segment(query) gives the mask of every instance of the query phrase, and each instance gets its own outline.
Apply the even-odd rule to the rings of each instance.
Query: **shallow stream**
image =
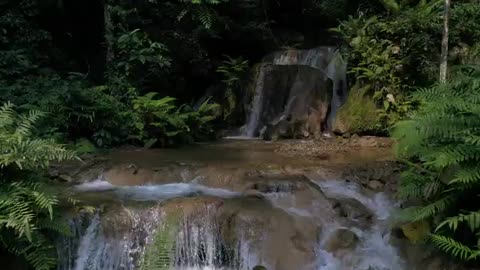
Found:
[[[79,177],[82,181],[68,187],[68,192],[83,203],[94,207],[93,211],[69,215],[74,235],[58,240],[60,259],[58,270],[176,269],[216,269],[262,269],[287,270],[360,270],[378,269],[403,270],[415,269],[414,265],[402,256],[403,252],[391,241],[390,217],[396,206],[387,192],[368,190],[359,183],[342,178],[342,174],[336,172],[336,168],[378,161],[383,156],[361,151],[332,155],[327,159],[318,160],[310,157],[288,156],[276,153],[274,145],[261,141],[246,141],[228,140],[222,142],[174,150],[127,150],[106,155],[109,165]]]

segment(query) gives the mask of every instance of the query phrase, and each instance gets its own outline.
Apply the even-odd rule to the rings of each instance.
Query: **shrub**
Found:
[[[136,129],[135,135],[131,136],[131,138],[144,142],[146,146],[150,147],[159,141],[162,147],[175,142],[191,142],[195,139],[200,139],[213,133],[213,129],[210,124],[218,115],[219,109],[219,105],[214,103],[212,104],[207,100],[196,110],[186,105],[178,107],[174,104],[176,98],[168,97],[164,97],[160,99],[155,99],[158,93],[151,93],[137,97],[133,102],[133,107],[136,114],[134,125]]]

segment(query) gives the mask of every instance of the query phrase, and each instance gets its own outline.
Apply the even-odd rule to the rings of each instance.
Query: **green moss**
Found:
[[[424,242],[428,237],[430,233],[430,226],[428,222],[424,221],[417,221],[419,222],[414,222],[405,224],[401,227],[404,234],[411,242],[415,244]]]
[[[97,149],[96,149],[95,145],[85,138],[82,138],[78,140],[77,141],[75,144],[75,151],[80,154],[87,154],[96,152]]]
[[[367,94],[368,87],[364,87],[362,88],[357,85],[353,86],[346,102],[340,109],[337,115],[334,129],[342,132],[343,133],[347,132],[353,134],[367,134],[376,135],[385,133],[385,129],[378,112],[377,107],[372,97]]]

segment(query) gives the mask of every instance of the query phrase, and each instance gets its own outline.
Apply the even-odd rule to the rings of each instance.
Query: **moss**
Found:
[[[385,133],[384,125],[379,116],[377,107],[372,97],[366,93],[369,88],[365,87],[362,88],[355,84],[352,88],[345,104],[340,109],[337,115],[337,118],[335,122],[334,130],[342,133],[346,133],[368,135],[377,135]]]
[[[427,221],[418,221],[418,222],[414,222],[405,224],[401,227],[404,235],[413,243],[415,244],[417,243],[421,243],[425,241],[430,233],[430,227]]]
[[[77,153],[82,154],[87,154],[96,152],[97,150],[94,144],[89,141],[89,140],[85,138],[80,138],[75,144],[75,149]]]

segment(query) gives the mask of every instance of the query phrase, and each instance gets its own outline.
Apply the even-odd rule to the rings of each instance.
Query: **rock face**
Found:
[[[300,137],[319,136],[322,129],[322,125],[325,125],[329,108],[331,97],[331,83],[323,73],[316,69],[306,66],[282,66],[278,65],[266,64],[261,67],[263,70],[258,79],[262,81],[257,83],[257,87],[261,87],[260,91],[261,101],[255,102],[252,113],[254,113],[248,121],[252,121],[249,128],[250,135],[255,136],[261,135],[267,139],[274,139],[280,137]]]
[[[325,244],[325,249],[329,252],[334,253],[342,249],[350,249],[354,248],[358,241],[358,236],[353,232],[347,229],[346,229],[340,228],[342,229],[338,229],[333,233],[332,233]]]
[[[346,97],[346,86],[345,65],[333,48],[324,47],[310,50],[292,50],[277,52],[265,58],[256,78],[254,96],[249,107],[246,126],[244,126],[243,135],[251,137],[259,136],[268,140],[275,140],[279,138],[318,138],[324,132],[330,132],[337,109]]]

